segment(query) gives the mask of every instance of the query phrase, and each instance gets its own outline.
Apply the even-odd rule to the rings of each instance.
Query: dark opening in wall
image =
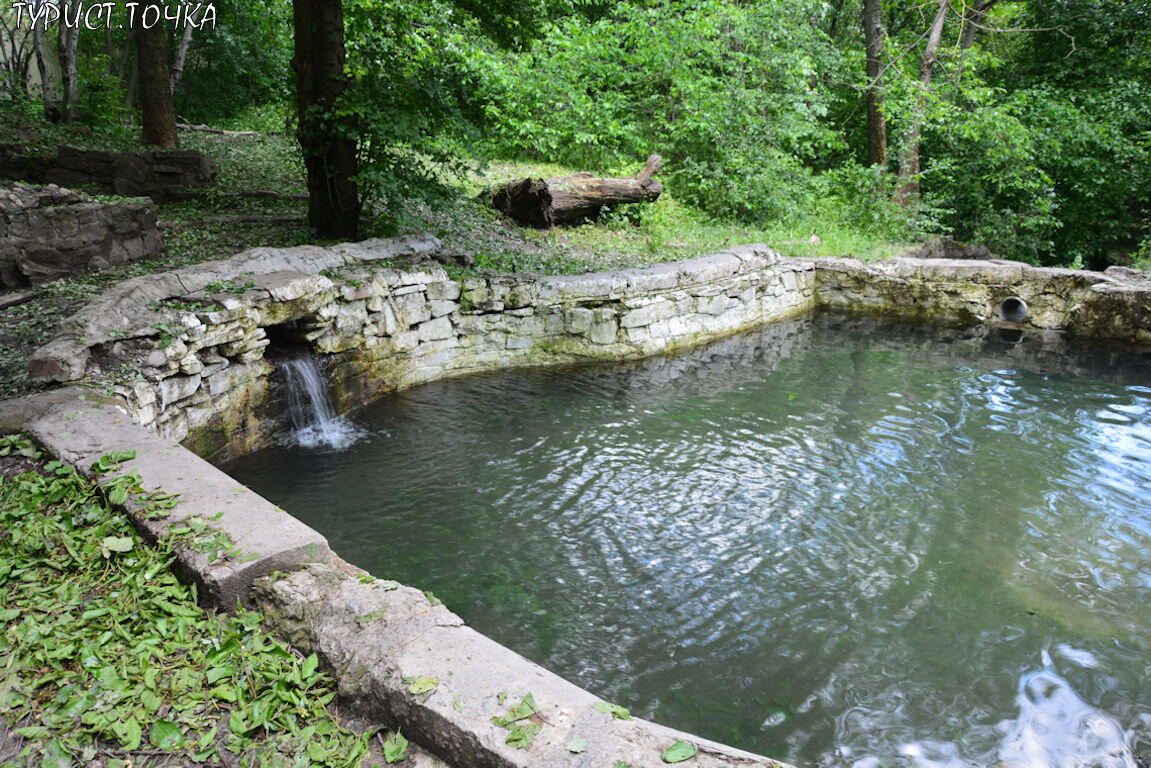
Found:
[[[312,316],[287,321],[283,323],[266,326],[265,331],[269,340],[269,344],[265,352],[265,357],[270,360],[292,358],[310,354],[312,347],[311,340],[316,337],[318,330],[327,326],[316,318]]]

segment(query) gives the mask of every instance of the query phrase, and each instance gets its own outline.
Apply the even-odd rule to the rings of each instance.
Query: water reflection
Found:
[[[987,732],[981,740],[992,742],[998,736],[996,747],[984,753],[966,753],[960,742],[914,742],[899,746],[897,761],[890,761],[870,756],[852,762],[854,768],[902,765],[918,768],[965,768],[988,765],[1004,768],[1146,768],[1149,754],[1136,752],[1151,745],[1151,717],[1143,712],[1126,728],[1114,717],[1084,700],[1058,672],[1051,655],[1043,651],[1041,668],[1022,674],[1016,699],[1017,717],[989,726],[975,727]],[[1088,670],[1098,670],[1102,665],[1091,653],[1064,646],[1059,649],[1065,661]],[[840,752],[839,759],[850,756]]]
[[[979,332],[864,326],[854,319],[824,318],[774,326],[681,356],[628,365],[519,372],[436,383],[397,394],[355,416],[380,436],[336,457],[276,447],[227,466],[228,471],[325,533],[340,555],[383,576],[431,589],[474,627],[637,714],[796,763],[834,766],[916,764],[1089,765],[1078,751],[1043,731],[1061,728],[1087,743],[1113,744],[1101,722],[1117,723],[1131,760],[1139,753],[1151,704],[1147,627],[1151,626],[1151,392],[1147,367],[1119,367],[1138,356],[1095,347],[1069,359],[1056,339],[1006,345]]]

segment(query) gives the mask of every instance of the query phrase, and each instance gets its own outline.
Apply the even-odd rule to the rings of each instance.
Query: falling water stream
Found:
[[[287,413],[293,429],[287,433],[286,443],[305,449],[325,448],[340,451],[349,447],[363,434],[348,417],[337,415],[328,395],[326,382],[313,357],[306,355],[277,361],[277,367],[286,393]]]
[[[772,326],[682,355],[637,363],[507,372],[433,383],[389,396],[354,416],[370,435],[344,453],[279,445],[230,463],[225,470],[324,533],[341,556],[377,574],[432,590],[476,628],[635,714],[805,766],[1090,766],[1136,768],[1151,752],[1151,371],[1146,355],[1097,347],[1068,357],[971,333],[868,324],[826,316]]]

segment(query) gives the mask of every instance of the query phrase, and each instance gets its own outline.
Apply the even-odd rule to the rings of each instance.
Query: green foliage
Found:
[[[78,56],[79,92],[78,113],[79,121],[96,128],[123,133],[127,131],[129,113],[125,106],[125,88],[120,79],[110,71],[110,57],[106,54],[102,53],[89,56]]]
[[[961,240],[985,242],[1002,255],[1038,263],[1086,263],[1100,266],[1133,251],[1150,216],[1151,66],[1151,35],[1144,4],[1115,0],[997,3],[972,48],[960,47],[960,14],[949,15],[930,89],[919,86],[923,41],[932,10],[923,4],[891,0],[884,4],[886,40],[885,104],[890,142],[888,168],[865,169],[858,164],[864,155],[863,42],[857,25],[827,4],[668,0],[654,3],[620,2],[604,15],[556,16],[522,52],[477,45],[464,49],[478,85],[472,98],[487,125],[486,145],[494,155],[544,159],[606,174],[630,167],[654,150],[666,156],[662,178],[676,198],[714,217],[751,223],[846,227],[889,239],[946,231]],[[894,181],[911,127],[923,110],[921,198],[906,209],[891,203]],[[999,28],[1031,30],[1012,34],[993,31]]]
[[[1132,260],[1132,266],[1138,269],[1151,271],[1151,232],[1143,240],[1140,246],[1133,255]]]
[[[212,615],[197,607],[194,590],[179,583],[169,569],[171,551],[146,546],[129,522],[101,499],[94,485],[66,466],[54,461],[45,466],[46,475],[28,474],[0,482],[0,651],[6,662],[0,674],[0,712],[28,741],[28,761],[52,766],[95,754],[96,742],[107,757],[124,758],[143,748],[195,762],[218,762],[223,748],[245,764],[357,765],[366,751],[366,738],[344,730],[324,710],[335,694],[333,682],[319,670],[315,656],[302,659],[260,631],[260,614]]]
[[[554,22],[524,55],[512,55],[475,48],[473,68],[482,75],[477,94],[490,128],[489,143],[495,153],[547,159],[603,172],[639,161],[655,150],[665,156],[665,176],[680,199],[716,215],[755,221],[772,220],[812,205],[815,190],[809,169],[843,144],[822,121],[830,106],[827,92],[810,87],[812,81],[837,69],[843,61],[813,21],[826,11],[821,3],[753,4],[712,2],[618,3],[610,15],[593,21],[575,14]]]
[[[986,243],[993,252],[1006,257],[1038,264],[1053,247],[1055,234],[1062,224],[1057,216],[1058,201],[1053,193],[1052,179],[1041,165],[1042,149],[1035,134],[1016,116],[1025,106],[1021,99],[1011,103],[970,110],[948,109],[928,123],[924,132],[932,154],[923,174],[924,198],[940,209],[949,228],[959,240]]]
[[[987,26],[1031,30],[1024,34],[984,33],[975,49],[943,52],[953,66],[937,68],[934,106],[924,133],[924,196],[938,209],[940,221],[961,240],[986,242],[997,254],[1041,264],[1084,264],[1099,269],[1135,251],[1141,229],[1151,217],[1151,71],[1141,64],[1151,60],[1151,27],[1146,22],[1146,4],[1112,0],[1057,0],[996,5]]]
[[[494,724],[509,731],[504,742],[514,748],[525,749],[532,743],[541,730],[541,726],[529,720],[538,714],[539,710],[532,694],[527,692],[519,704],[511,706],[505,715],[493,716],[491,719]]]
[[[632,717],[628,709],[616,704],[601,701],[593,704],[593,709],[611,715],[613,719],[627,720],[631,720]]]
[[[254,130],[284,130],[286,110],[280,111],[294,96],[294,81],[290,66],[292,54],[292,4],[273,0],[225,1],[216,3],[218,23],[214,26],[194,31],[179,89],[174,96],[176,112],[194,122],[219,123],[229,122],[238,128]]]
[[[295,110],[294,105],[288,102],[271,101],[267,102],[250,104],[227,118],[217,121],[222,129],[240,131],[254,131],[264,134],[275,134],[283,132],[285,128],[295,117]]]
[[[6,456],[18,454],[26,458],[37,458],[41,455],[32,442],[26,435],[20,434],[0,435],[0,456]]]
[[[413,695],[420,695],[429,693],[439,686],[439,678],[423,676],[404,680],[408,685],[409,692]]]
[[[440,0],[355,0],[344,4],[347,67],[352,82],[335,114],[324,117],[336,126],[345,115],[358,127],[357,140],[359,172],[357,179],[362,195],[383,216],[378,228],[383,232],[394,232],[404,206],[411,200],[441,206],[457,195],[451,183],[462,179],[468,168],[462,149],[472,130],[465,103],[471,77],[464,64],[464,52],[482,38],[477,20],[448,2]]]
[[[851,161],[822,174],[819,180],[822,190],[816,209],[822,230],[829,223],[834,222],[868,236],[890,240],[906,239],[922,232],[936,231],[940,225],[930,214],[929,206],[921,205],[910,212],[894,202],[892,198],[893,178],[880,166],[866,167]]]
[[[211,294],[241,294],[255,287],[255,281],[250,279],[242,282],[237,278],[231,278],[227,280],[219,280],[208,283],[204,288],[205,292]]]
[[[408,744],[408,740],[398,731],[394,731],[385,739],[383,748],[386,763],[391,764],[401,762],[406,758],[406,752]]]
[[[1041,162],[1051,177],[1050,188],[1061,226],[1055,237],[1046,261],[1062,263],[1078,258],[1098,269],[1113,261],[1111,253],[1135,250],[1141,223],[1151,219],[1151,130],[1151,78],[1145,83],[1111,81],[1095,89],[1079,88],[1061,93],[1042,86],[1020,93],[1018,98],[1026,99],[1029,109],[1024,118],[1042,148]]]

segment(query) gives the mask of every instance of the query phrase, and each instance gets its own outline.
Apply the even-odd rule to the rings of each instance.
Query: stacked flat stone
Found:
[[[436,238],[426,235],[333,246],[250,250],[231,259],[126,282],[66,322],[61,335],[33,355],[31,372],[36,379],[66,382],[94,376],[121,378],[116,388],[134,420],[213,459],[244,453],[267,441],[274,426],[266,411],[272,396],[272,365],[264,358],[269,336],[303,345],[326,358],[326,371],[340,410],[367,403],[389,391],[468,371],[602,359],[636,359],[681,349],[821,307],[886,314],[971,325],[994,322],[1002,300],[1020,296],[1031,308],[1024,325],[1031,330],[1151,343],[1151,282],[1076,270],[1041,269],[1006,261],[893,259],[868,266],[852,259],[786,260],[764,245],[742,246],[695,259],[637,269],[569,276],[509,275],[452,279],[441,267],[395,269],[388,260],[427,257],[441,249]],[[138,381],[123,381],[125,372],[138,375]]]
[[[86,195],[51,184],[44,187],[13,183],[0,184],[0,289],[14,289],[39,284],[65,276],[154,257],[164,252],[164,245],[152,203],[147,200],[96,201]]]

